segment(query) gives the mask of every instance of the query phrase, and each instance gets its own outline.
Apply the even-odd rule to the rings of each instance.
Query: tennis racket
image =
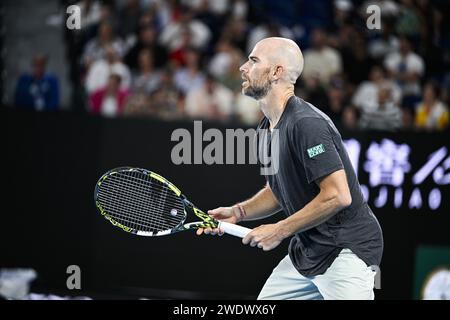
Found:
[[[181,192],[176,186],[163,177],[149,170],[129,167],[121,167],[109,171],[102,176],[96,184],[94,197],[96,206],[102,215],[115,226],[127,232],[141,236],[159,236],[171,234],[182,231],[203,228],[221,228],[226,233],[238,237],[243,238],[252,230],[247,228],[233,224],[219,221],[208,215],[193,205]],[[194,214],[202,220],[185,224],[188,213]]]

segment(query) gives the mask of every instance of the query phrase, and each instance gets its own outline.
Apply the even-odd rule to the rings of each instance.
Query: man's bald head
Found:
[[[292,40],[286,38],[276,37],[270,37],[260,40],[255,46],[253,52],[259,55],[266,57],[271,64],[280,65],[284,68],[285,72],[283,76],[284,80],[294,85],[303,70],[304,62],[303,55],[298,45]]]

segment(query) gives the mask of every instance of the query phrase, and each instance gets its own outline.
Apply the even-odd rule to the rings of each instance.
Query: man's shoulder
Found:
[[[320,132],[324,133],[334,131],[336,135],[340,133],[339,132],[330,118],[322,111],[318,108],[312,104],[296,96],[295,104],[291,106],[291,114],[289,114],[287,126],[288,131],[295,134],[303,134],[308,135]]]
[[[327,115],[318,108],[312,104],[296,96],[293,100],[289,110],[288,121],[294,124],[310,122],[319,123],[326,122],[330,119]]]

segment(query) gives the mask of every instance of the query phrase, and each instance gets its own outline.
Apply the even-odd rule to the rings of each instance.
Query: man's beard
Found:
[[[252,84],[250,84],[250,80],[246,80],[248,81],[248,86],[243,88],[242,90],[243,94],[244,94],[257,100],[259,100],[263,98],[267,95],[271,88],[272,84],[268,78],[268,75],[270,71],[270,69],[268,69],[268,71],[264,73],[260,80]]]

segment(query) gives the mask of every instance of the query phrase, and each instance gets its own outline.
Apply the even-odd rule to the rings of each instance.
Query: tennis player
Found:
[[[219,220],[235,223],[267,217],[281,210],[288,216],[277,223],[262,225],[256,228],[243,239],[243,243],[266,251],[274,249],[286,238],[291,238],[288,253],[273,271],[259,294],[258,299],[374,299],[375,266],[379,266],[383,249],[383,238],[379,223],[363,197],[360,186],[339,133],[329,117],[314,106],[294,95],[294,84],[303,71],[303,53],[294,41],[283,38],[274,37],[264,39],[257,43],[246,61],[240,68],[243,80],[242,93],[256,99],[265,116],[258,127],[258,132],[269,132],[268,139],[260,139],[266,143],[271,144],[270,132],[278,131],[278,170],[266,175],[267,185],[250,199],[229,207],[220,207],[207,212]],[[220,229],[198,229],[197,234],[222,234]]]

